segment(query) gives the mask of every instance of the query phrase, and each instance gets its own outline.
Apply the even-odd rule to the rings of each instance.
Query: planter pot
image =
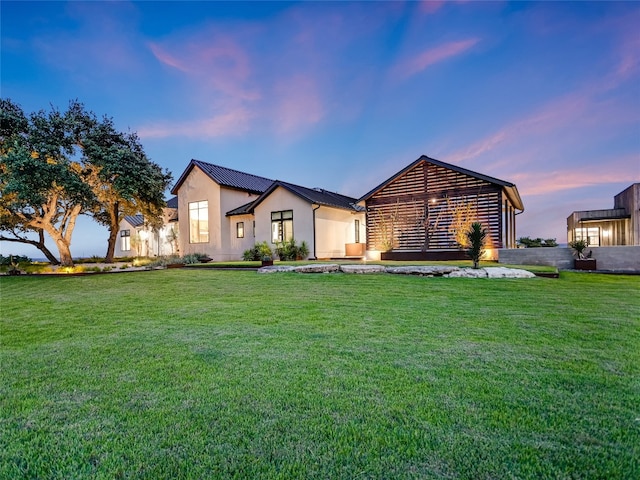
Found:
[[[596,259],[590,258],[586,258],[588,259],[575,259],[574,262],[574,268],[577,270],[596,270]]]
[[[263,267],[268,266],[273,266],[273,260],[262,260],[262,262],[261,264]]]

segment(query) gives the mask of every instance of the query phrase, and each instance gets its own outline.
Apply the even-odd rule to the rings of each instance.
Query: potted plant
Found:
[[[585,255],[585,252],[588,246],[587,240],[581,239],[579,240],[575,240],[569,243],[569,246],[574,250],[574,254],[577,258],[574,259],[574,268],[577,270],[596,270],[596,259],[591,257],[592,251]]]
[[[273,261],[272,257],[268,255],[264,255],[261,259],[261,264],[263,267],[267,266],[271,266],[273,265]]]

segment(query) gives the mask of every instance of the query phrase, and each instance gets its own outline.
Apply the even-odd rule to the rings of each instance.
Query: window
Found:
[[[127,251],[131,250],[131,239],[130,230],[123,230],[120,232],[121,242],[121,250],[123,251]]]
[[[189,203],[189,217],[190,239],[190,243],[208,243],[209,239],[208,216],[208,201],[199,201],[195,202]]]
[[[271,212],[272,230],[272,243],[277,243],[291,240],[293,237],[293,210],[286,210],[288,211]]]
[[[575,229],[575,240],[585,240],[588,246],[600,246],[600,231],[599,227],[590,227],[588,228],[579,228]]]
[[[244,222],[237,222],[236,225],[236,232],[237,238],[244,238]]]
[[[360,223],[358,219],[356,219],[355,222],[355,243],[360,243]]]

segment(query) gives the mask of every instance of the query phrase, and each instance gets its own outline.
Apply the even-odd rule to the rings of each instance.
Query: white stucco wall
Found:
[[[266,241],[273,247],[271,240],[271,212],[289,210],[293,210],[293,233],[297,244],[306,241],[309,247],[310,258],[314,258],[314,252],[317,258],[343,257],[345,253],[345,244],[355,242],[355,219],[360,220],[360,242],[366,242],[366,236],[365,217],[363,213],[355,214],[349,211],[332,207],[322,206],[316,210],[316,239],[317,243],[314,250],[313,215],[313,205],[279,186],[255,208],[256,233],[255,242]]]
[[[317,243],[316,256],[319,258],[337,258],[345,256],[345,243],[355,243],[355,220],[360,220],[360,243],[366,243],[366,230],[364,213],[353,213],[346,210],[322,206],[316,212],[316,237]]]
[[[257,198],[257,196],[244,191],[222,187],[214,181],[196,166],[189,174],[180,187],[178,193],[179,224],[180,232],[180,254],[205,253],[215,261],[240,260],[244,250],[252,247],[254,243],[252,236],[253,228],[253,220],[252,216],[232,217],[227,217],[226,213]],[[189,203],[208,200],[209,241],[205,243],[190,243],[189,218]],[[236,239],[236,225],[238,221],[245,221],[245,237],[241,239]]]
[[[237,216],[227,217],[229,224],[229,253],[235,257],[228,260],[241,260],[244,251],[253,247],[255,243],[253,224],[254,219],[253,215],[235,215]],[[244,223],[244,238],[237,238],[237,234],[236,225],[239,221]]]
[[[278,187],[255,208],[255,213],[256,231],[255,242],[266,241],[274,250],[275,246],[271,241],[271,212],[289,210],[293,210],[293,232],[294,238],[298,244],[304,240],[308,244],[310,252],[313,252],[313,221],[311,205],[304,200],[281,187]]]

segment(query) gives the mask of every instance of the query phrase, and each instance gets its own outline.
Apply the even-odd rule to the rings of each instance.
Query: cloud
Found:
[[[149,42],[148,46],[155,58],[163,64],[176,69],[191,78],[198,83],[235,98],[243,100],[256,100],[259,96],[258,91],[248,85],[251,75],[249,56],[236,40],[229,35],[219,34],[210,29],[206,29],[182,41],[165,41],[163,45],[155,42]]]
[[[247,132],[252,116],[250,112],[243,108],[239,108],[211,117],[192,121],[172,122],[163,122],[142,126],[137,133],[142,139],[149,138],[162,138],[178,136],[182,136],[190,138],[213,138],[225,136],[236,136]]]
[[[607,184],[630,184],[640,180],[640,171],[629,171],[629,165],[640,164],[640,154],[603,159],[599,164],[591,165],[586,169],[574,168],[557,169],[550,171],[531,171],[513,175],[511,179],[517,185],[522,196],[545,196],[568,190]]]
[[[423,71],[434,64],[442,62],[453,57],[459,56],[467,51],[479,42],[479,38],[471,38],[464,40],[450,42],[425,50],[420,53],[399,62],[393,69],[395,76],[402,78],[407,78]]]
[[[300,74],[289,78],[278,80],[274,90],[276,101],[274,107],[274,116],[276,120],[275,129],[281,134],[291,133],[305,126],[309,126],[318,123],[325,116],[325,110],[316,81],[312,77]]]

